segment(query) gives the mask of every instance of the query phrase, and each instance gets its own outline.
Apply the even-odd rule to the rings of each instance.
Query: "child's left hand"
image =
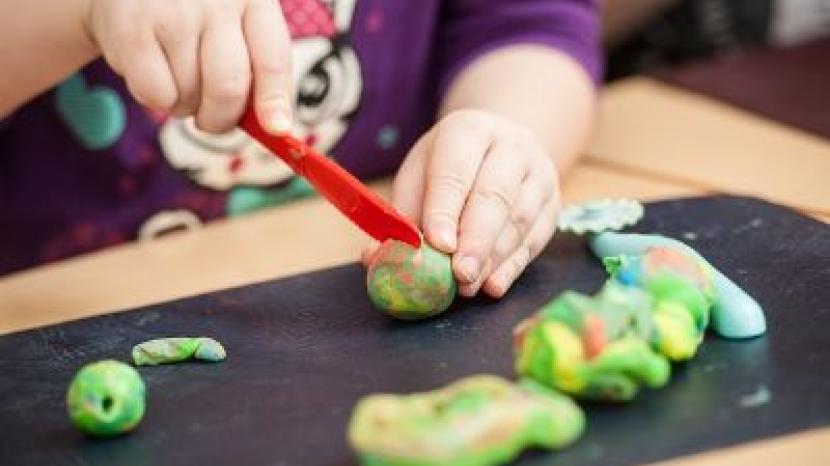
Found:
[[[530,130],[497,115],[475,110],[460,110],[447,115],[419,140],[407,156],[394,182],[393,203],[406,216],[421,226],[428,242],[434,247],[452,255],[453,269],[459,284],[460,295],[473,297],[482,288],[490,296],[500,298],[527,266],[546,246],[553,234],[560,204],[557,170],[552,158]]]

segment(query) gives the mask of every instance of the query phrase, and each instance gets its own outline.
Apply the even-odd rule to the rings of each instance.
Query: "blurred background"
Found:
[[[735,55],[756,47],[787,47],[801,44],[825,37],[830,33],[830,0],[604,0],[604,24],[605,46],[608,53],[607,76],[610,81],[636,73],[654,70],[700,58]]]

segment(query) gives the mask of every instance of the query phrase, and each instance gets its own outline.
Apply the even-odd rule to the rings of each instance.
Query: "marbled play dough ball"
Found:
[[[136,426],[142,418],[145,410],[145,386],[138,372],[129,365],[113,360],[105,360],[86,365],[77,372],[70,385],[67,394],[67,407],[69,416],[75,426],[87,433],[96,436],[111,436],[127,432]]]
[[[445,311],[455,298],[457,287],[452,270],[450,257],[443,253],[435,250],[424,243],[420,249],[416,249],[402,242],[389,240],[382,244],[371,259],[368,267],[367,288],[369,296],[376,307],[393,317],[404,320],[413,320],[427,318]]]

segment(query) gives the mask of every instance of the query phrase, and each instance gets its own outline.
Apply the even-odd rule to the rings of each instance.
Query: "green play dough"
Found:
[[[634,398],[642,386],[658,389],[668,382],[671,370],[668,359],[650,345],[651,336],[655,333],[651,296],[639,289],[626,287],[610,281],[596,296],[588,296],[572,291],[566,291],[547,304],[536,314],[522,321],[514,330],[515,367],[519,376],[531,378],[545,385],[578,398],[602,401],[625,402]]]
[[[659,235],[650,235],[630,233],[605,232],[590,238],[589,245],[595,255],[601,258],[622,255],[636,256],[655,246],[660,246],[681,249],[706,264],[714,280],[715,295],[712,311],[712,327],[716,333],[725,338],[751,338],[764,334],[767,329],[765,315],[760,305],[736,284],[710,264],[695,250],[681,241]]]
[[[223,346],[217,341],[211,338],[201,337],[197,339],[199,344],[193,355],[195,359],[206,361],[216,362],[224,360],[226,357],[226,352]]]
[[[457,285],[453,275],[450,257],[424,244],[419,250],[399,241],[389,240],[381,245],[369,262],[367,281],[367,290],[370,298],[376,307],[393,317],[404,320],[422,319],[436,315],[446,310],[454,300],[457,290]]]
[[[150,340],[136,345],[132,351],[132,357],[135,365],[154,365],[178,362],[191,359],[196,359],[214,362],[223,361],[226,357],[226,351],[219,342],[211,338],[205,337],[173,337]]]
[[[584,432],[585,418],[580,408],[569,398],[530,380],[524,380],[517,384],[493,375],[475,375],[460,380],[439,390],[408,395],[376,394],[362,399],[354,409],[349,427],[349,442],[360,458],[362,464],[368,466],[489,466],[509,462],[527,448],[560,449],[574,442]]]
[[[129,365],[113,360],[105,360],[86,365],[78,371],[71,383],[67,392],[67,407],[69,416],[74,425],[90,435],[103,437],[117,435],[133,429],[142,419],[145,409],[145,386],[138,372]]]

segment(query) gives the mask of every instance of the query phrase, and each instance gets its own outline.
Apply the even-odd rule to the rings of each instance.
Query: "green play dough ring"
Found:
[[[68,389],[66,398],[69,417],[75,426],[90,435],[104,437],[122,434],[134,428],[142,419],[145,409],[145,385],[137,371],[129,365],[113,360],[105,360],[86,365],[77,372]]]
[[[405,320],[414,320],[427,318],[445,311],[454,300],[457,290],[457,285],[453,275],[450,257],[424,244],[419,250],[399,241],[389,240],[381,245],[369,262],[367,278],[367,289],[370,299],[376,307],[394,318]]]

